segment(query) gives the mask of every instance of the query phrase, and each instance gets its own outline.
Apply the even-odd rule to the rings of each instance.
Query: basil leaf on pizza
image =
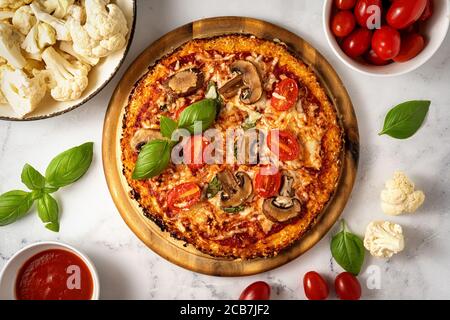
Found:
[[[155,139],[146,144],[141,150],[138,157],[132,176],[133,179],[139,180],[148,179],[158,175],[166,169],[170,162],[171,150],[170,144],[168,140]]]
[[[178,127],[186,129],[192,134],[197,133],[195,129],[198,128],[198,131],[204,131],[210,127],[211,127],[215,120],[217,112],[217,103],[216,99],[204,99],[195,103],[194,103],[181,112],[180,117],[178,123]]]

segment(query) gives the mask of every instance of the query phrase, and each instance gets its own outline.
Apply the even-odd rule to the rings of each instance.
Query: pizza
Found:
[[[144,215],[156,223],[163,231],[208,255],[224,258],[249,259],[274,256],[303,237],[327,206],[337,186],[342,164],[343,131],[337,112],[313,71],[281,41],[260,39],[252,35],[237,34],[191,40],[157,61],[135,85],[124,112],[121,145],[123,173],[130,187],[130,195],[141,207]],[[173,133],[183,129],[183,134],[178,137]],[[194,119],[197,124],[194,131]]]

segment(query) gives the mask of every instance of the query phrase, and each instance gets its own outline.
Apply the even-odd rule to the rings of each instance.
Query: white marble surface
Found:
[[[366,274],[360,277],[363,284],[363,297],[369,299],[450,298],[450,95],[450,40],[449,36],[438,53],[427,64],[411,74],[394,78],[380,79],[360,75],[341,64],[328,47],[322,28],[322,1],[302,0],[265,1],[219,0],[140,0],[138,4],[138,22],[133,44],[125,64],[112,82],[92,101],[79,109],[56,118],[37,122],[22,123],[0,122],[0,193],[21,187],[20,174],[22,166],[27,162],[43,171],[50,159],[62,150],[90,140],[95,142],[95,159],[88,173],[81,181],[56,194],[62,204],[61,233],[53,234],[45,229],[34,213],[14,224],[0,229],[0,269],[12,254],[27,244],[42,240],[60,240],[76,246],[90,255],[99,270],[102,288],[101,297],[107,299],[199,299],[236,298],[246,285],[256,280],[266,280],[274,286],[274,299],[304,299],[301,278],[306,271],[316,270],[328,276],[331,282],[340,269],[332,260],[329,249],[330,234],[307,253],[289,264],[267,273],[245,278],[219,278],[197,274],[180,268],[164,260],[145,247],[125,225],[113,204],[106,185],[101,164],[101,137],[104,114],[112,92],[125,69],[146,46],[173,28],[195,19],[223,15],[245,15],[267,20],[288,28],[308,40],[326,56],[341,76],[353,100],[359,122],[361,138],[361,156],[358,177],[351,199],[343,215],[355,232],[362,234],[368,221],[386,218],[380,210],[378,197],[384,182],[396,169],[404,169],[427,195],[426,203],[418,213],[391,219],[403,225],[406,236],[406,251],[387,261],[367,257],[364,268],[373,265],[380,266],[381,290],[368,290],[365,284]],[[400,141],[377,135],[386,112],[391,106],[409,99],[429,99],[433,102],[425,126],[412,139]]]

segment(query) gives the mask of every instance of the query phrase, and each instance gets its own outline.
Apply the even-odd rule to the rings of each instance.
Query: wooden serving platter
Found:
[[[118,85],[111,99],[104,121],[102,154],[104,170],[111,195],[122,217],[135,234],[152,250],[164,258],[184,268],[201,273],[219,276],[241,276],[259,273],[278,267],[296,258],[316,244],[336,222],[344,208],[350,195],[356,176],[359,152],[359,138],[357,122],[350,97],[335,71],[319,52],[300,37],[282,28],[267,22],[251,18],[239,17],[218,17],[195,21],[171,31],[149,46],[132,64]],[[336,108],[340,117],[344,131],[345,145],[342,154],[342,169],[337,188],[327,207],[319,216],[317,222],[303,238],[273,258],[246,260],[239,260],[215,258],[200,252],[193,247],[173,238],[166,232],[162,232],[156,224],[144,216],[136,201],[129,197],[130,189],[122,173],[120,143],[123,113],[133,86],[139,79],[157,60],[191,39],[230,34],[240,33],[249,34],[270,40],[277,39],[281,40],[307,64],[314,70]]]

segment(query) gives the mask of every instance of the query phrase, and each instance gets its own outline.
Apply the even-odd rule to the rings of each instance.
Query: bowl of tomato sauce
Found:
[[[38,242],[30,245],[22,249],[10,258],[6,265],[0,274],[0,300],[98,300],[100,287],[98,275],[94,265],[90,259],[84,254],[70,245],[58,242]]]
[[[367,75],[380,76],[391,76],[404,74],[413,71],[428,61],[437,51],[446,37],[450,25],[449,4],[448,0],[325,0],[323,11],[323,25],[327,40],[333,51],[343,63],[355,70]]]

